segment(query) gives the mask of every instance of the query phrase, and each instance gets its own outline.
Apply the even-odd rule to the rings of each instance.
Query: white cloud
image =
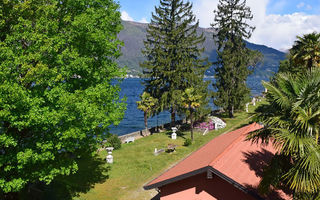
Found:
[[[294,13],[289,15],[267,15],[263,21],[256,25],[257,28],[250,41],[256,43],[264,44],[281,50],[285,50],[290,48],[295,40],[297,35],[301,35],[315,31],[320,31],[320,25],[319,16],[313,15],[307,15],[303,13]]]
[[[297,6],[298,9],[299,7],[299,9],[304,7],[305,5],[305,3],[304,2],[300,2]]]
[[[127,21],[136,21],[142,23],[148,23],[147,19],[144,17],[140,20],[136,20],[131,17],[126,11],[122,11],[121,14],[121,19]]]
[[[144,23],[148,23],[148,22],[146,18],[143,18],[137,22]]]
[[[258,44],[262,44],[281,50],[286,50],[290,48],[295,40],[297,35],[301,35],[315,31],[320,32],[320,15],[308,15],[304,13],[295,13],[284,15],[267,14],[266,10],[269,2],[269,0],[247,0],[247,4],[251,9],[254,17],[250,24],[257,26],[252,36],[249,41]],[[210,23],[213,23],[214,17],[213,10],[215,10],[218,2],[218,0],[198,0],[194,2],[194,12],[199,20],[201,27],[210,27]],[[281,0],[280,3],[276,5],[276,9],[280,9],[284,3]],[[307,8],[307,5],[303,4],[304,8]]]
[[[193,4],[193,9],[194,13],[199,21],[200,26],[203,27],[209,27],[210,25],[210,23],[212,23],[214,19],[214,15],[213,11],[216,9],[217,9],[218,0],[195,0]]]
[[[126,11],[122,11],[121,14],[121,19],[127,21],[133,21],[135,20],[131,17],[129,15]]]
[[[312,10],[312,6],[308,4],[303,3],[305,2],[300,2],[297,6],[297,8],[302,9],[308,10]]]
[[[306,4],[306,10],[312,10],[312,6],[308,4],[307,6]]]

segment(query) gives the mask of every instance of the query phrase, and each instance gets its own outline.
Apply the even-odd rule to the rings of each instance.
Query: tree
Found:
[[[261,190],[265,192],[268,191],[270,185],[278,187],[283,184],[287,186],[295,192],[295,196],[303,194],[299,199],[306,194],[309,195],[309,199],[314,199],[319,198],[320,178],[320,148],[319,144],[320,120],[320,69],[315,69],[310,72],[297,76],[293,74],[283,73],[278,74],[272,83],[263,82],[263,85],[268,89],[267,98],[268,104],[260,106],[257,110],[258,116],[256,120],[264,123],[264,129],[253,133],[250,137],[254,142],[260,139],[267,143],[272,142],[278,150],[277,154],[273,159],[269,167],[265,170],[263,178],[260,185]]]
[[[71,0],[45,0],[27,1],[14,0],[0,2],[0,129],[0,196],[3,192],[7,198],[12,197],[29,183],[44,182],[48,184],[58,175],[68,175],[77,172],[77,160],[72,158],[87,154],[91,155],[103,140],[109,125],[119,123],[124,114],[125,106],[119,97],[119,84],[111,84],[112,79],[125,75],[119,69],[115,61],[119,56],[122,42],[117,39],[117,35],[122,28],[119,9],[119,5],[111,0]]]
[[[206,60],[201,58],[201,53],[205,50],[199,47],[205,40],[203,34],[197,34],[197,30],[199,22],[195,23],[195,17],[192,12],[192,3],[181,0],[160,0],[160,5],[155,8],[155,13],[152,13],[152,17],[151,22],[148,26],[147,31],[147,35],[142,52],[148,59],[140,65],[144,70],[145,82],[145,91],[149,93],[159,101],[159,106],[161,110],[169,110],[171,114],[171,125],[173,126],[175,122],[175,115],[180,106],[179,102],[182,94],[186,88],[194,87],[206,89],[207,84],[203,82],[204,72],[209,66],[205,64]]]
[[[292,48],[290,49],[286,60],[280,62],[279,70],[280,74],[282,72],[289,72],[295,74],[303,73],[307,68],[310,72],[310,70],[315,67],[320,67],[320,34],[315,32],[312,33],[303,35],[302,37],[298,36]]]
[[[144,120],[146,131],[147,134],[148,132],[148,123],[147,119],[154,113],[156,108],[158,104],[158,103],[157,99],[153,98],[149,93],[145,92],[143,92],[143,93],[140,97],[141,101],[137,101],[136,104],[137,102],[138,109],[142,110],[144,113]]]
[[[201,101],[202,97],[198,94],[196,92],[194,89],[195,88],[187,88],[184,92],[182,97],[182,101],[185,107],[187,108],[189,112],[189,116],[191,124],[190,123],[191,129],[191,137],[192,141],[194,140],[193,133],[193,114],[196,108],[200,107],[201,103]]]
[[[252,69],[248,68],[254,66],[261,60],[262,54],[256,51],[253,51],[247,48],[244,39],[249,39],[254,28],[246,23],[247,20],[251,20],[253,17],[250,8],[246,6],[246,1],[236,0],[219,0],[218,8],[214,11],[215,15],[214,23],[211,24],[215,31],[213,36],[218,46],[217,51],[218,56],[216,64],[215,75],[216,82],[212,86],[217,90],[214,94],[214,103],[228,111],[230,117],[233,117],[234,110],[243,107],[245,103],[249,100],[250,95],[250,91],[246,84],[246,80],[248,76],[252,71]]]
[[[297,39],[294,44],[290,51],[293,61],[296,66],[301,66],[310,70],[314,67],[320,67],[320,34],[315,32],[312,33],[303,35],[303,37],[301,37],[297,36]]]

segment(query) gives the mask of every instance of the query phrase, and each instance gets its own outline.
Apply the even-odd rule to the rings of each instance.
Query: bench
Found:
[[[134,142],[135,138],[133,137],[129,137],[125,139],[125,143],[127,143]]]
[[[168,144],[167,148],[168,152],[174,152],[175,150],[178,145],[172,144]]]
[[[154,154],[156,156],[165,151],[165,149],[158,149],[160,150],[155,149]]]

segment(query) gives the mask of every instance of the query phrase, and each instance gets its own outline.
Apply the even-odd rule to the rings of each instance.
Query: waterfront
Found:
[[[140,101],[139,95],[144,91],[144,87],[141,83],[143,79],[135,78],[124,79],[121,84],[121,88],[120,97],[126,97],[127,108],[125,114],[124,118],[118,126],[113,126],[110,128],[110,132],[118,135],[122,135],[141,130],[145,129],[144,124],[143,112],[137,109],[136,101]],[[163,111],[159,115],[152,117],[148,119],[148,127],[152,127],[170,122],[170,115],[168,111]],[[249,77],[247,83],[251,90],[253,95],[258,95],[264,90],[261,84],[261,80],[253,77]],[[216,108],[213,104],[211,99],[210,106],[214,109]],[[205,80],[213,81],[213,78],[206,78]],[[209,90],[213,90],[211,83],[209,86]]]

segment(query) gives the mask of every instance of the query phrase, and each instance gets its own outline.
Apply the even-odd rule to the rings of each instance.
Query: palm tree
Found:
[[[274,146],[278,149],[278,153],[274,157],[268,168],[264,171],[264,175],[260,185],[261,192],[266,192],[270,185],[278,187],[284,184],[288,187],[296,194],[310,194],[314,200],[319,196],[320,186],[320,149],[319,142],[320,120],[320,68],[319,68],[298,76],[281,73],[277,75],[272,83],[263,82],[263,85],[268,89],[267,98],[268,103],[259,107],[256,111],[258,115],[256,120],[265,123],[265,128],[250,135],[249,139],[257,142],[260,139],[266,143],[272,142]]]
[[[201,105],[201,98],[203,98],[199,95],[195,93],[197,92],[193,89],[195,88],[187,88],[184,92],[182,96],[182,101],[184,105],[188,110],[189,112],[189,116],[191,123],[191,137],[192,141],[194,140],[193,133],[193,114],[195,110],[195,109]]]
[[[144,113],[144,121],[145,125],[146,133],[148,133],[148,124],[147,120],[154,111],[156,109],[158,102],[158,100],[152,97],[149,93],[145,92],[143,92],[143,93],[140,97],[141,101],[136,101],[138,109],[142,110]]]
[[[315,32],[312,33],[303,35],[303,37],[301,37],[297,36],[297,41],[296,39],[294,46],[290,49],[290,53],[292,56],[293,61],[296,66],[303,66],[311,70],[312,67],[320,67],[320,34]]]

